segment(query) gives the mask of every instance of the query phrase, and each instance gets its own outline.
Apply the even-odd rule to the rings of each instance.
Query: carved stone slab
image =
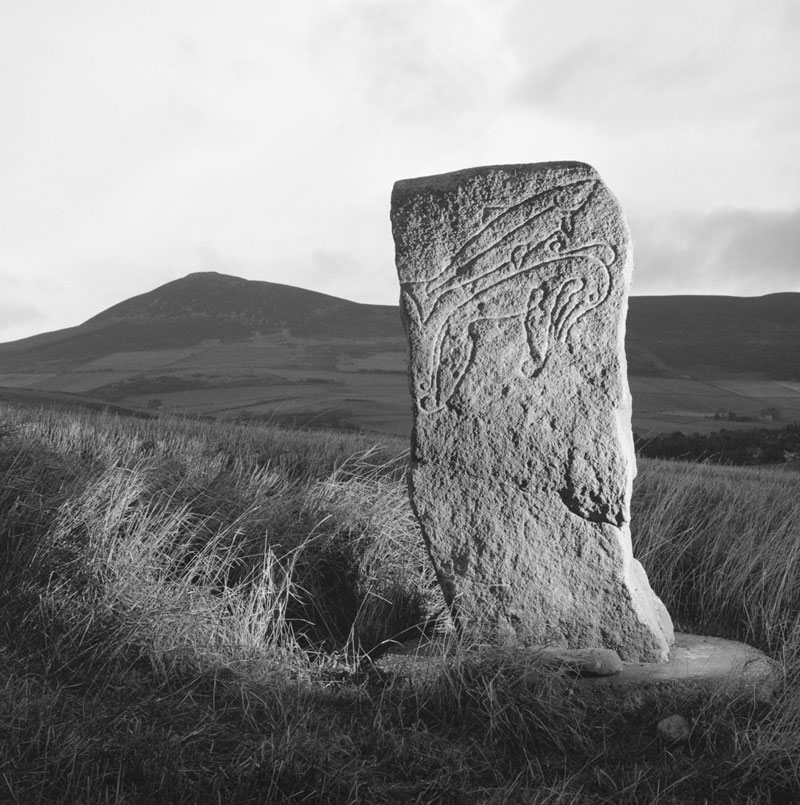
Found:
[[[462,628],[516,637],[525,642],[575,648],[613,648],[624,660],[666,661],[673,637],[670,617],[651,589],[642,566],[631,556],[629,499],[635,470],[624,347],[624,325],[632,266],[628,229],[618,204],[592,167],[581,163],[546,163],[478,168],[395,183],[391,213],[403,317],[409,341],[409,378],[414,404],[410,495],[444,594]]]

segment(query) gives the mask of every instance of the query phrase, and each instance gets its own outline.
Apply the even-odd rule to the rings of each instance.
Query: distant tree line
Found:
[[[800,421],[777,428],[763,428],[743,430],[721,430],[716,432],[687,434],[679,432],[643,436],[633,433],[637,455],[644,457],[701,461],[737,465],[758,465],[800,461]]]

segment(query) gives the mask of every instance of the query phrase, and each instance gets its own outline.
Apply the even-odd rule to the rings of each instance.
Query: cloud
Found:
[[[646,55],[640,43],[621,50],[610,43],[590,39],[572,47],[541,67],[537,67],[521,77],[512,97],[524,103],[551,109],[566,117],[626,126],[633,114],[640,125],[654,125],[670,118],[681,104],[687,102],[687,86],[695,97],[703,95],[705,88],[713,81],[712,66],[709,59],[697,53]],[[700,106],[696,111],[708,116],[709,111]]]
[[[22,325],[33,325],[40,321],[44,321],[45,317],[41,310],[35,304],[18,302],[13,299],[6,296],[0,303],[0,332],[5,332],[14,330]]]
[[[635,265],[634,292],[638,294],[670,294],[693,293],[748,295],[790,291],[800,292],[800,208],[789,211],[765,211],[741,209],[721,209],[705,215],[693,213],[673,213],[662,217],[632,221]]]
[[[315,282],[319,281],[323,283],[336,282],[349,275],[357,274],[364,270],[362,265],[349,254],[342,252],[332,252],[317,250],[312,253],[312,268],[311,277]]]
[[[457,128],[459,124],[485,114],[496,102],[497,78],[504,64],[498,12],[487,15],[479,4],[453,0],[422,0],[395,4],[370,0],[353,0],[329,7],[320,17],[313,35],[317,63],[328,81],[332,74],[346,81],[350,97],[340,95],[343,109],[351,113],[356,107],[358,119],[378,118],[388,128],[400,122],[407,126],[429,130],[433,124]]]
[[[780,0],[767,10],[742,0],[708,0],[701,4],[679,0],[669,4],[634,4],[620,0],[603,3],[572,1],[543,19],[532,4],[519,6],[508,33],[509,46],[518,54],[518,76],[510,94],[510,102],[554,113],[585,124],[615,128],[684,128],[709,127],[722,133],[733,122],[767,130],[800,121],[800,111],[795,101],[800,88],[796,59],[798,16],[787,0]],[[546,48],[531,45],[542,37],[542,28],[554,30]]]
[[[352,253],[345,251],[335,251],[315,250],[311,255],[311,268],[304,274],[308,279],[308,287],[336,296],[359,302],[395,304],[398,292],[396,277],[393,271],[382,272],[368,267]]]
[[[210,270],[308,287],[359,301],[394,303],[398,294],[387,208],[393,180],[484,164],[578,158],[594,163],[627,209],[648,223],[639,243],[637,287],[700,291],[725,278],[717,263],[739,266],[743,255],[763,254],[773,273],[763,281],[788,286],[793,280],[789,241],[779,216],[717,224],[699,213],[732,204],[749,210],[800,206],[798,73],[795,53],[800,13],[796,0],[772,0],[767,9],[748,0],[679,0],[658,4],[618,0],[569,0],[565,4],[474,0],[344,0],[334,3],[268,4],[242,0],[234,14],[225,5],[162,0],[145,15],[123,4],[62,4],[37,0],[15,5],[13,23],[0,31],[0,93],[9,123],[0,155],[0,215],[6,224],[0,259],[25,285],[0,289],[46,314],[46,321],[24,332],[74,325],[110,305],[191,271]],[[696,231],[699,220],[719,233],[715,252]],[[741,240],[737,228],[754,231],[758,249]]]

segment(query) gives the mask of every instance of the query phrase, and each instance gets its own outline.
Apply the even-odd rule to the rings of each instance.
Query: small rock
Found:
[[[773,701],[780,676],[780,668],[776,662],[766,657],[755,657],[747,661],[742,671],[742,680],[745,685],[751,685],[755,702],[760,705],[769,705]]]
[[[623,668],[623,663],[616,651],[610,649],[596,648],[588,649],[548,649],[547,654],[557,662],[578,675],[598,677],[615,675],[621,672]]]
[[[581,674],[588,676],[608,676],[617,674],[621,672],[623,668],[623,663],[616,651],[609,649],[602,649],[596,648],[582,651],[581,653],[585,655],[585,659],[580,668]]]
[[[660,721],[657,726],[657,732],[658,736],[664,743],[671,744],[679,744],[687,741],[690,733],[690,726],[686,718],[680,715],[676,714],[665,718]]]

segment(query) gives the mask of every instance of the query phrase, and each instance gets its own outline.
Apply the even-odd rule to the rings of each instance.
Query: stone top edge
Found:
[[[425,189],[435,192],[444,192],[474,177],[502,173],[509,175],[518,174],[526,174],[530,175],[554,171],[577,171],[587,175],[598,176],[596,169],[587,163],[579,161],[552,161],[548,162],[502,164],[472,167],[445,173],[397,180],[394,184],[392,196],[396,198],[401,197],[412,191],[416,192]]]

